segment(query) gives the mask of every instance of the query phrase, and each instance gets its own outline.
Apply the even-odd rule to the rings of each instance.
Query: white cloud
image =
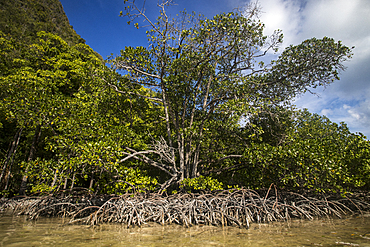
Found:
[[[262,11],[261,18],[265,25],[265,29],[264,31],[265,35],[271,35],[274,31],[279,29],[283,31],[284,35],[284,44],[290,44],[295,43],[295,36],[299,33],[300,29],[301,19],[299,1],[293,1],[271,0],[261,0],[259,2],[262,7]]]
[[[370,120],[370,100],[366,100],[354,106],[350,106],[345,104],[341,107],[334,108],[329,110],[323,109],[321,112],[322,115],[325,115],[331,119],[332,121],[339,122],[343,121],[347,123],[351,130],[351,131],[364,133],[369,138],[370,136],[368,135],[369,131],[368,124]]]
[[[265,34],[271,34],[274,30],[279,29],[283,30],[284,38],[283,48],[292,44],[296,45],[307,39],[314,37],[319,38],[326,36],[342,41],[344,45],[350,47],[355,46],[353,59],[345,63],[347,70],[341,73],[341,80],[334,83],[325,90],[319,89],[314,91],[321,95],[319,97],[307,94],[297,99],[295,103],[298,107],[307,108],[312,112],[326,115],[333,121],[338,122],[345,121],[348,125],[351,131],[355,132],[360,131],[370,137],[370,90],[370,71],[369,67],[370,61],[370,1],[364,0],[259,0],[263,12],[260,19],[266,24]]]
[[[320,113],[320,115],[327,116],[333,114],[333,110],[329,109],[322,109]]]
[[[343,108],[346,110],[351,108],[351,107],[345,104],[344,103]]]

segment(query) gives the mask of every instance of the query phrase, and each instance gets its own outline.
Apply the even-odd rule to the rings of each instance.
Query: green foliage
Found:
[[[154,191],[158,185],[158,181],[156,179],[149,176],[144,172],[137,168],[128,168],[124,167],[120,172],[121,177],[122,176],[123,180],[114,180],[107,183],[107,181],[103,179],[99,181],[99,186],[101,186],[101,193],[108,194],[113,194],[120,195],[128,192],[135,193],[147,192]]]
[[[208,177],[200,176],[199,177],[193,178],[187,178],[182,181],[181,182],[180,188],[190,193],[193,192],[201,190],[213,191],[214,190],[222,190],[223,188],[223,183],[218,181],[217,179],[207,176]]]
[[[30,192],[34,193],[36,192],[47,193],[51,191],[56,188],[55,181],[53,185],[53,181],[54,179],[58,178],[59,171],[57,162],[51,159],[47,160],[38,158],[28,162],[23,161],[20,166],[24,172],[26,169],[24,168],[28,167],[27,173],[23,174],[27,176],[30,188]]]
[[[272,145],[266,142],[252,142],[244,155],[243,162],[250,164],[245,170],[239,173],[240,176],[247,176],[241,178],[247,186],[256,187],[265,187],[272,183],[284,188],[291,188],[300,189],[305,188],[320,192],[343,192],[357,188],[368,189],[370,184],[370,161],[369,157],[370,148],[370,144],[362,134],[352,134],[344,123],[338,124],[331,122],[328,118],[320,116],[317,114],[312,114],[305,110],[297,112],[296,116],[284,142],[279,145]]]
[[[343,62],[351,58],[353,54],[351,49],[343,45],[340,41],[336,42],[331,38],[325,37],[321,39],[312,38],[304,41],[300,44],[296,46],[291,45],[285,49],[276,61],[272,61],[272,72],[265,75],[263,80],[270,86],[262,89],[272,97],[276,97],[281,100],[292,99],[298,94],[306,92],[309,87],[315,88],[319,86],[324,86],[331,83],[335,80],[339,80],[339,71],[344,70]],[[275,82],[274,86],[269,84]]]
[[[1,111],[4,117],[5,124],[14,123],[17,128],[22,128],[29,138],[23,139],[19,146],[24,153],[30,153],[32,148],[36,149],[32,141],[39,132],[43,133],[37,141],[43,146],[38,148],[37,159],[23,156],[17,156],[15,161],[22,166],[13,167],[14,174],[27,176],[31,192],[44,192],[76,186],[86,186],[97,189],[102,185],[100,179],[105,179],[110,182],[114,183],[114,176],[119,180],[130,178],[130,182],[139,190],[144,189],[153,190],[157,180],[142,174],[136,169],[134,174],[121,173],[121,168],[133,162],[120,163],[117,157],[121,156],[122,146],[126,142],[141,148],[145,147],[140,138],[146,137],[142,132],[147,128],[156,128],[148,120],[157,118],[155,111],[156,107],[144,100],[113,94],[111,89],[106,82],[123,85],[119,75],[112,72],[102,64],[91,48],[84,44],[70,46],[57,35],[40,32],[38,42],[30,45],[15,56],[12,53],[11,45],[14,40],[2,36],[2,58],[8,61],[12,66],[0,77],[1,97]],[[138,88],[143,94],[148,90]],[[124,187],[116,191],[125,191]],[[35,130],[40,127],[40,132]]]

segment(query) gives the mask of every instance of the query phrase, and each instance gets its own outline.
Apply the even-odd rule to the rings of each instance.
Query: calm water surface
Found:
[[[323,219],[311,221],[294,221],[282,223],[262,224],[251,224],[250,229],[242,229],[234,227],[226,227],[198,226],[190,228],[184,228],[176,225],[166,226],[151,225],[146,227],[129,229],[121,225],[114,224],[110,225],[106,224],[94,227],[90,227],[82,225],[70,225],[64,224],[63,219],[40,219],[36,221],[29,221],[22,217],[0,215],[0,246],[87,246],[215,246],[366,246],[370,246],[370,213],[360,217],[351,217],[344,219]]]

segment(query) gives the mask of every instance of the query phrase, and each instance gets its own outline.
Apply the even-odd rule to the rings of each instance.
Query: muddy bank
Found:
[[[71,225],[75,223],[94,225],[102,223],[118,223],[127,225],[127,227],[140,226],[150,222],[158,223],[163,225],[170,224],[176,224],[188,227],[195,225],[236,226],[248,228],[251,223],[264,223],[276,221],[287,221],[293,218],[310,219],[325,217],[340,217],[353,214],[361,214],[366,211],[370,211],[370,196],[368,192],[350,194],[345,198],[333,194],[318,195],[306,193],[300,194],[292,192],[281,191],[271,189],[258,191],[246,189],[231,191],[226,190],[209,193],[176,194],[167,196],[155,194],[129,194],[118,196],[102,195],[98,196],[86,193],[74,193],[44,196],[40,197],[29,197],[6,199],[1,199],[0,210],[11,214],[26,215],[29,219],[34,220],[41,216],[52,217],[66,217]]]

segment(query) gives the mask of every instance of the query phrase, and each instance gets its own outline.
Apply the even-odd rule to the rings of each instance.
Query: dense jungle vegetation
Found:
[[[325,86],[339,79],[339,72],[344,69],[343,62],[351,58],[352,49],[328,37],[305,40],[300,45],[287,47],[275,61],[266,62],[266,54],[276,51],[284,38],[279,30],[267,37],[263,35],[264,25],[258,19],[259,6],[251,4],[245,13],[223,13],[209,19],[200,15],[181,13],[174,19],[167,17],[166,4],[159,5],[160,16],[156,21],[151,21],[135,3],[126,1],[126,10],[120,13],[129,23],[139,28],[135,18],[143,18],[152,28],[147,30],[149,47],[125,47],[119,56],[110,58],[106,63],[78,36],[70,25],[58,0],[14,0],[0,2],[0,190],[3,196],[44,193],[84,188],[96,193],[117,194],[144,191],[169,192],[225,189],[245,187],[253,189],[269,187],[272,183],[282,189],[345,193],[355,189],[369,190],[370,186],[370,142],[361,134],[351,133],[345,123],[337,124],[322,116],[293,108],[292,99],[314,87]]]

